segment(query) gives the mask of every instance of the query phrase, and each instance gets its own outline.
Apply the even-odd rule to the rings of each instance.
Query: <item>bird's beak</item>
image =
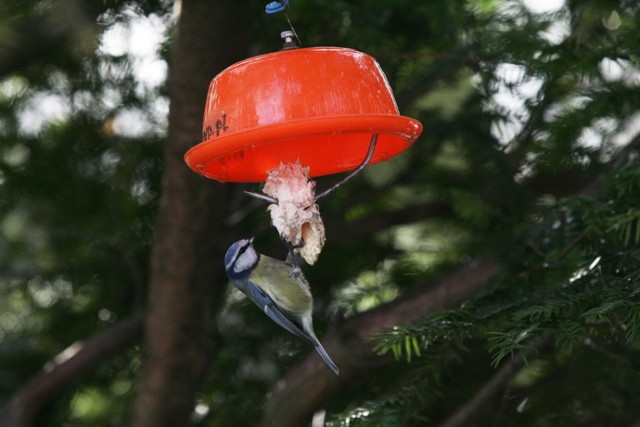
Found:
[[[247,240],[250,242],[248,243],[253,244],[254,239],[255,237],[253,236]]]

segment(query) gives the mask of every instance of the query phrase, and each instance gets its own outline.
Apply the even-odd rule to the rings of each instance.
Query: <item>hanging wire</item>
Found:
[[[372,134],[368,151],[364,159],[358,167],[345,177],[330,187],[315,196],[315,202],[329,194],[362,171],[369,163],[374,153],[378,138],[378,134]],[[279,0],[267,3],[265,11],[268,14],[275,14],[280,12],[284,12],[291,31],[297,40],[300,47],[302,45],[299,37],[296,32],[288,15],[287,11],[289,7],[289,0]],[[278,204],[278,199],[261,193],[249,191],[244,191],[245,194],[251,197],[273,204]]]
[[[367,153],[364,159],[357,168],[350,173],[345,177],[315,196],[316,203],[320,199],[326,196],[354,177],[366,167],[370,161],[374,153],[378,138],[378,134],[376,133],[372,135]],[[251,197],[273,204],[278,204],[278,199],[264,194],[250,191],[244,191],[245,194]]]
[[[278,205],[279,202],[277,198],[271,197],[262,193],[261,193],[250,191],[245,190],[244,193],[249,196],[252,197],[256,198],[256,199],[268,202],[268,203]]]
[[[367,165],[371,159],[375,150],[378,138],[378,134],[374,133],[371,138],[369,148],[365,158],[359,166],[348,175],[336,183],[319,194],[315,196],[315,202],[326,196],[332,192],[362,171]]]
[[[284,12],[286,20],[298,43],[298,46],[302,47],[301,41],[297,33],[294,28],[287,12],[289,7],[289,0],[277,0],[279,1],[274,1],[267,4],[265,11],[268,14],[273,14],[281,12]]]

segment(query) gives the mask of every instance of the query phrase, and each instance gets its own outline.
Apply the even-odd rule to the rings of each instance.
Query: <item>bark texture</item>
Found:
[[[183,161],[184,152],[201,140],[203,110],[208,86],[214,75],[245,56],[248,50],[250,17],[253,13],[248,1],[185,0],[179,4],[180,14],[171,57],[169,84],[170,97],[169,134],[164,156],[165,168],[154,242],[151,255],[148,306],[145,322],[143,369],[132,413],[131,427],[187,426],[194,407],[194,397],[204,380],[213,350],[214,308],[227,284],[221,265],[226,244],[223,225],[226,214],[226,193],[228,187],[203,178],[192,172]]]

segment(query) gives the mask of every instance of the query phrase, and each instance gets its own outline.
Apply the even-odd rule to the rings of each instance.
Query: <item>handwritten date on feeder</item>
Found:
[[[204,141],[208,140],[214,137],[219,137],[221,133],[223,133],[227,131],[229,127],[227,124],[227,116],[224,112],[216,121],[214,126],[210,125],[203,129],[202,136]]]

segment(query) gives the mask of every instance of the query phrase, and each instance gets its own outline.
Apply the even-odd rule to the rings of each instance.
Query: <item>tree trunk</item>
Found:
[[[181,10],[172,49],[169,89],[171,102],[168,138],[164,157],[165,167],[155,235],[150,263],[150,278],[145,326],[143,366],[132,413],[131,427],[187,426],[194,407],[194,395],[201,386],[214,350],[213,334],[214,308],[226,286],[222,265],[226,241],[222,224],[226,213],[226,196],[228,187],[203,178],[189,170],[183,160],[184,153],[201,139],[202,118],[208,85],[215,74],[234,62],[245,57],[248,50],[250,18],[254,12],[248,7],[249,1],[185,0],[177,4]]]

